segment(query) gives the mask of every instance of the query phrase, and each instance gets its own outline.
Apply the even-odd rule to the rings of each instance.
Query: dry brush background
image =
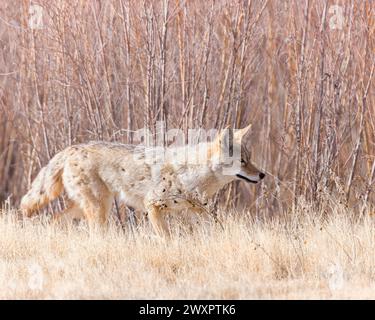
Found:
[[[372,1],[339,0],[249,1],[186,1],[180,0],[138,1],[115,0],[97,1],[19,1],[0,2],[0,202],[5,206],[16,206],[38,171],[57,152],[69,145],[96,139],[134,143],[131,131],[147,126],[155,130],[156,121],[165,121],[168,128],[222,128],[229,124],[237,128],[253,122],[253,131],[248,143],[253,152],[254,161],[269,174],[257,187],[234,183],[219,193],[217,198],[226,212],[244,209],[245,217],[259,221],[293,215],[309,213],[312,219],[349,219],[353,225],[340,228],[354,228],[355,223],[362,223],[358,230],[372,226],[368,213],[372,212],[375,199],[373,190],[375,178],[375,100],[374,92],[375,46],[375,7]],[[36,4],[43,8],[42,28],[30,28],[30,23],[35,16],[29,7]],[[342,8],[343,24],[335,18],[334,5]],[[360,247],[370,249],[375,237],[370,232],[367,245]],[[212,236],[212,245],[217,247],[221,237]],[[370,281],[374,277],[364,270],[361,276]],[[326,247],[326,241],[342,243],[335,237],[320,242]],[[286,278],[305,273],[286,272]],[[374,258],[373,252],[366,265],[370,268]],[[17,226],[1,226],[17,232]],[[285,248],[294,248],[293,242],[288,241]],[[352,233],[347,233],[346,241],[350,242]],[[272,260],[265,254],[264,259],[272,264]]]

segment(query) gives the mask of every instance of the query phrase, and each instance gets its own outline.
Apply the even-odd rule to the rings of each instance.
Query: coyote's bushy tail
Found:
[[[63,189],[62,176],[64,164],[65,156],[65,152],[60,152],[54,156],[46,166],[42,168],[37,176],[33,182],[31,187],[27,194],[22,198],[21,202],[20,207],[23,212],[23,214],[29,217],[32,216],[34,212],[43,207],[51,201],[58,197],[62,193]]]

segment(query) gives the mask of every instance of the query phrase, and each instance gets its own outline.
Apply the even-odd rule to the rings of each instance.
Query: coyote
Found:
[[[30,217],[49,202],[55,199],[65,190],[69,203],[67,208],[63,211],[54,215],[58,220],[62,218],[87,218],[90,227],[106,225],[113,200],[116,198],[133,208],[147,213],[153,227],[158,235],[169,235],[170,231],[164,218],[165,213],[188,209],[192,211],[201,211],[201,205],[196,206],[196,195],[203,195],[206,200],[226,184],[236,179],[243,180],[247,182],[256,183],[264,178],[265,174],[256,168],[250,161],[250,152],[241,144],[242,138],[249,130],[249,126],[232,133],[232,141],[229,147],[232,153],[236,153],[240,155],[235,161],[238,167],[229,174],[223,174],[226,165],[220,161],[220,157],[228,143],[224,143],[226,130],[221,131],[212,141],[198,144],[194,146],[172,147],[165,148],[162,153],[156,148],[147,149],[125,144],[104,142],[91,142],[84,144],[70,146],[55,155],[39,173],[33,182],[31,188],[26,195],[22,198],[20,207],[25,216]],[[187,154],[195,156],[203,153],[207,156],[205,161],[190,164],[183,161],[176,161],[182,155]],[[147,151],[156,154],[156,159],[151,163],[146,161]]]

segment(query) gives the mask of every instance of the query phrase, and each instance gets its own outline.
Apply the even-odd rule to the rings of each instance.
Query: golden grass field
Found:
[[[23,222],[16,221],[14,211],[3,211],[0,220],[0,277],[0,299],[88,299],[92,298],[117,299],[322,299],[334,299],[375,298],[375,224],[373,216],[366,215],[361,219],[354,219],[355,213],[339,207],[333,209],[334,213],[325,218],[304,208],[297,212],[266,221],[251,218],[247,213],[222,216],[223,229],[217,224],[205,222],[195,226],[193,232],[185,232],[190,229],[173,221],[174,236],[168,241],[155,236],[146,222],[133,232],[129,229],[124,231],[113,224],[106,233],[89,234],[84,225],[72,226],[66,229],[54,226],[41,219]]]

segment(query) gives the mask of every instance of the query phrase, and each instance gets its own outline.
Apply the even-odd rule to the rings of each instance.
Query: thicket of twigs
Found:
[[[68,145],[93,140],[132,142],[132,136],[127,132],[148,126],[154,128],[156,121],[165,121],[168,128],[221,128],[229,124],[237,128],[253,122],[253,131],[248,143],[253,151],[254,160],[269,173],[264,182],[256,187],[235,183],[220,194],[224,205],[246,205],[258,214],[271,215],[292,207],[301,197],[328,212],[332,202],[342,202],[360,209],[374,202],[375,140],[374,56],[375,44],[374,23],[375,7],[372,1],[296,1],[236,1],[186,1],[180,0],[138,1],[115,0],[97,1],[52,1],[42,0],[37,3],[43,10],[43,26],[35,29],[35,12],[30,1],[1,1],[0,7],[0,201],[8,199],[16,205],[40,168],[56,153]],[[342,10],[343,22],[336,16]]]

